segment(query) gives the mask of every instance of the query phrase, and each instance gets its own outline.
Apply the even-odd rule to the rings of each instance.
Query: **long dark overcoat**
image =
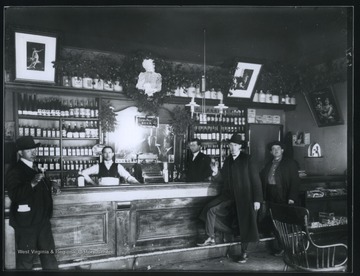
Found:
[[[252,162],[250,156],[242,152],[234,161],[232,156],[227,157],[221,170],[219,176],[214,181],[223,181],[224,188],[228,185],[233,188],[235,203],[235,208],[240,236],[241,242],[254,242],[259,240],[257,224],[257,213],[254,209],[254,202],[258,202],[261,203],[263,201],[262,188],[259,174]],[[218,204],[225,199],[224,195],[221,195],[209,203],[203,210],[200,216],[201,220],[205,220],[207,211],[212,207]],[[216,217],[215,228],[222,231],[229,229],[229,220],[221,217]],[[232,185],[229,184],[231,178],[232,180]]]
[[[44,177],[35,188],[31,188],[31,182],[37,172],[21,161],[17,161],[19,162],[7,173],[5,183],[8,193],[9,198],[11,199],[10,214],[10,225],[14,227],[21,227],[28,228],[42,223],[50,218],[52,214],[53,205],[51,189],[51,183]],[[18,212],[18,205],[29,205],[30,210],[26,212]]]

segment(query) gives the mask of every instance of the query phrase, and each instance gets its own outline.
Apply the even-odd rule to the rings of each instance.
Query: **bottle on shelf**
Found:
[[[74,117],[74,110],[73,101],[71,98],[69,101],[69,117]]]
[[[17,94],[18,104],[18,115],[23,115],[24,106],[23,93],[19,93]]]
[[[81,98],[81,100],[79,100],[79,117],[81,118],[85,118],[85,113],[84,102]]]
[[[26,115],[30,115],[28,111],[28,104],[29,104],[28,100],[28,96],[25,92],[23,95],[23,105],[22,109],[23,113],[21,114]]]
[[[268,91],[267,89],[266,94],[266,101],[265,99],[266,103],[272,103],[272,94],[269,89]]]
[[[96,99],[95,100],[94,115],[95,118],[98,118],[99,114],[99,112],[98,103]]]
[[[73,138],[73,130],[71,126],[71,123],[68,123],[68,125],[66,135],[67,138]]]
[[[289,95],[287,93],[285,96],[285,104],[291,104]]]
[[[74,99],[74,116],[75,118],[79,118],[80,116],[80,108],[79,103],[77,99]]]
[[[259,102],[264,103],[266,102],[266,96],[263,92],[263,90],[260,90],[259,97]]]

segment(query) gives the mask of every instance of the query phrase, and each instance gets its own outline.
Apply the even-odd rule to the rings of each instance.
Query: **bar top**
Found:
[[[181,198],[215,196],[219,194],[220,189],[220,185],[216,183],[206,182],[187,183],[183,182],[175,182],[171,183],[147,184],[137,184],[113,186],[97,186],[75,187],[62,188],[61,194],[53,196],[54,204],[74,204],[92,202],[124,201],[128,201],[152,199]],[[5,208],[9,208],[10,204],[10,200],[5,192]]]

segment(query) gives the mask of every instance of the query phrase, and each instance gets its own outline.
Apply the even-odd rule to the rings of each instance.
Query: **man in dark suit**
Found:
[[[201,144],[199,139],[194,139],[190,141],[189,146],[191,153],[188,157],[186,164],[186,182],[196,182],[207,181],[211,175],[212,171],[210,165],[211,161],[210,157],[200,152]]]
[[[39,172],[38,168],[33,164],[37,154],[36,148],[40,145],[35,143],[32,136],[24,136],[16,140],[17,151],[20,158],[16,165],[7,173],[5,182],[9,198],[11,199],[10,214],[10,225],[15,229],[16,257],[16,268],[22,270],[31,270],[36,256],[39,255],[42,267],[45,271],[47,269],[51,270],[58,269],[58,264],[55,255],[55,246],[50,221],[53,207],[51,182],[46,178],[43,172]]]
[[[242,140],[242,135],[238,133],[234,133],[229,141],[230,154],[225,160],[222,168],[218,170],[218,164],[211,164],[213,181],[223,183],[221,194],[217,197],[207,204],[200,215],[200,219],[205,220],[205,228],[208,238],[197,246],[205,246],[215,244],[215,229],[226,233],[235,221],[236,223],[236,233],[240,235],[241,245],[241,253],[240,257],[237,261],[244,264],[248,259],[247,248],[249,242],[257,242],[259,239],[257,225],[257,212],[263,199],[260,179],[259,174],[254,165],[249,155],[241,150],[246,147],[246,142]]]
[[[293,159],[287,158],[283,156],[284,148],[283,142],[275,141],[269,144],[269,149],[273,159],[269,162],[268,162],[260,173],[262,183],[264,200],[267,207],[265,211],[266,212],[265,217],[262,223],[264,230],[272,230],[273,228],[268,208],[270,203],[287,204],[295,204],[298,200],[298,194],[300,182],[297,163]],[[276,242],[272,244],[272,250],[274,255],[278,256],[282,256],[282,251]]]

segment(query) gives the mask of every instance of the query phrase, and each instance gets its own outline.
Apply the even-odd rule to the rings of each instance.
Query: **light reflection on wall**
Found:
[[[147,130],[136,125],[135,122],[135,116],[141,116],[136,107],[131,107],[124,110],[117,112],[116,118],[117,122],[117,125],[114,132],[108,134],[109,144],[115,148],[115,153],[117,158],[121,158],[130,159],[135,158],[139,150],[139,146],[143,140]]]
[[[107,144],[111,146],[115,149],[115,161],[122,163],[135,162],[140,154],[147,154],[147,156],[153,156],[157,157],[159,161],[166,161],[174,159],[174,151],[175,147],[174,142],[174,136],[172,132],[172,128],[167,124],[159,124],[158,128],[150,127],[141,127],[136,124],[135,117],[138,116],[144,116],[144,114],[138,112],[137,107],[129,107],[129,108],[116,112],[117,125],[114,132],[107,134],[108,140]]]

